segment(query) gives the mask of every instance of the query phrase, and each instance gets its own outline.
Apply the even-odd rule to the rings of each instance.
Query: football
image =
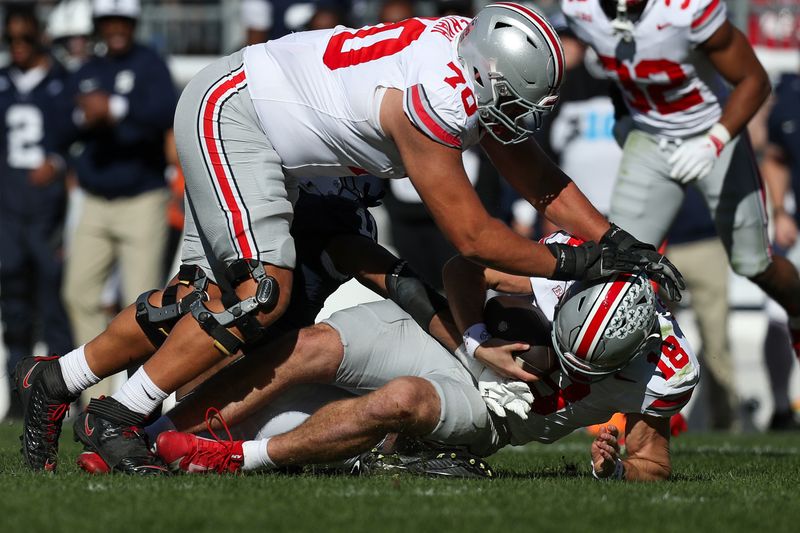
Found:
[[[556,356],[551,346],[551,326],[549,321],[540,309],[532,304],[530,296],[506,295],[499,295],[487,301],[484,312],[484,319],[488,329],[492,336],[511,341],[525,342],[532,347],[528,350],[515,353],[517,363],[526,371],[539,376],[549,375],[558,365]]]

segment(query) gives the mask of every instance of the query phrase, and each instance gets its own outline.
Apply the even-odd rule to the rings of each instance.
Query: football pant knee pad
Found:
[[[155,290],[147,291],[139,296],[136,301],[136,321],[151,343],[157,348],[161,346],[171,330],[180,318],[189,312],[192,303],[209,299],[206,291],[209,281],[204,271],[196,265],[181,265],[177,276],[178,282],[163,290],[161,306],[154,306],[149,301],[150,295],[159,291]],[[192,291],[178,301],[177,293],[180,286],[192,287]]]
[[[432,287],[422,281],[405,260],[398,260],[390,272],[386,274],[385,280],[389,298],[406,311],[428,334],[431,320],[439,311],[448,307],[447,300]]]
[[[213,340],[215,347],[225,355],[232,356],[244,345],[256,341],[262,336],[265,329],[256,318],[257,313],[273,311],[277,303],[279,294],[279,287],[276,279],[266,274],[263,263],[254,259],[243,259],[232,262],[228,267],[225,274],[233,290],[249,278],[257,283],[255,294],[240,301],[235,294],[227,293],[223,295],[223,302],[227,307],[220,312],[214,312],[208,309],[202,299],[192,303],[190,311],[201,327]],[[231,330],[237,328],[241,337]]]

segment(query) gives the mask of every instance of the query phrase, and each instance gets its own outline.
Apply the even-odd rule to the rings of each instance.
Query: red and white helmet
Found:
[[[661,340],[657,317],[654,291],[649,279],[643,274],[618,274],[609,279],[575,283],[568,289],[557,308],[552,330],[552,341],[562,368],[570,377],[586,382],[598,381],[620,370],[641,354],[657,351]]]

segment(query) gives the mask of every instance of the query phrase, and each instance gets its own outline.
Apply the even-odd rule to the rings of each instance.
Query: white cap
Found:
[[[97,18],[109,16],[116,16],[125,17],[133,19],[138,19],[141,12],[140,0],[93,0],[93,17]]]
[[[243,0],[241,8],[241,14],[242,22],[245,28],[264,31],[272,28],[272,4],[266,0]]]
[[[47,30],[48,35],[53,39],[57,39],[65,37],[88,35],[92,34],[92,9],[90,0],[62,0],[51,12],[48,19]]]

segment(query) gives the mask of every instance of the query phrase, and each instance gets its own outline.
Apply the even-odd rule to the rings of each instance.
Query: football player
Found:
[[[686,185],[695,186],[705,197],[734,271],[752,280],[787,311],[796,354],[800,357],[800,281],[796,268],[784,258],[772,255],[769,244],[763,187],[744,128],[771,92],[768,78],[744,35],[726,19],[726,3],[720,0],[590,0],[579,2],[564,0],[561,7],[576,35],[596,51],[607,77],[616,81],[630,116],[627,137],[611,206],[610,221],[630,229],[638,239],[658,246],[664,237],[681,204]],[[728,95],[722,78],[733,87]]]
[[[647,269],[676,297],[683,283],[678,272],[663,256],[606,221],[563,173],[545,157],[530,136],[556,102],[564,67],[563,51],[552,27],[536,12],[510,2],[489,5],[474,18],[411,19],[356,30],[345,28],[298,33],[246,48],[212,64],[195,77],[184,90],[176,111],[175,138],[186,180],[187,209],[183,261],[189,285],[209,280],[219,286],[223,296],[206,299],[202,290],[170,312],[146,313],[140,309],[160,305],[160,294],[147,293],[112,322],[108,332],[65,356],[51,372],[52,385],[35,390],[26,405],[37,410],[31,417],[44,421],[99,375],[97,365],[118,366],[158,351],[111,397],[93,400],[77,421],[78,436],[88,449],[114,456],[129,454],[147,458],[147,447],[122,428],[141,427],[145,418],[169,393],[245,345],[255,343],[289,305],[296,247],[289,233],[298,176],[350,176],[368,173],[386,179],[409,176],[439,227],[461,253],[478,262],[512,272],[566,279],[584,279],[619,271]],[[480,142],[502,174],[533,204],[560,226],[591,241],[580,247],[544,246],[524,239],[487,214],[469,183],[462,164],[461,151]],[[51,439],[23,439],[25,456],[55,459]]]
[[[626,427],[627,459],[620,458],[615,427],[603,431],[591,450],[596,477],[636,480],[658,480],[670,477],[669,418],[687,403],[699,378],[699,365],[677,324],[656,297],[645,275],[620,275],[607,282],[563,282],[503,274],[461,258],[449,264],[444,274],[457,324],[464,329],[464,344],[452,355],[391,301],[376,302],[340,311],[320,323],[270,345],[270,357],[249,357],[209,380],[190,401],[179,405],[158,426],[202,432],[206,407],[219,404],[223,417],[235,425],[277,400],[293,385],[313,383],[334,385],[357,395],[331,401],[329,391],[313,407],[299,402],[292,421],[267,439],[223,442],[167,430],[156,439],[158,452],[171,466],[191,472],[248,470],[330,462],[352,457],[372,448],[388,433],[399,433],[485,457],[507,444],[518,445],[533,441],[552,443],[578,428],[607,421],[616,411],[629,414]],[[529,383],[505,380],[481,364],[514,365],[513,353],[531,348],[531,344],[492,339],[482,318],[486,289],[534,293],[530,303],[539,310],[524,326],[546,332],[537,344],[554,348],[559,364],[529,377]],[[558,233],[545,243],[568,245],[581,242]],[[443,339],[451,349],[460,341]],[[549,320],[554,319],[551,346]]]

